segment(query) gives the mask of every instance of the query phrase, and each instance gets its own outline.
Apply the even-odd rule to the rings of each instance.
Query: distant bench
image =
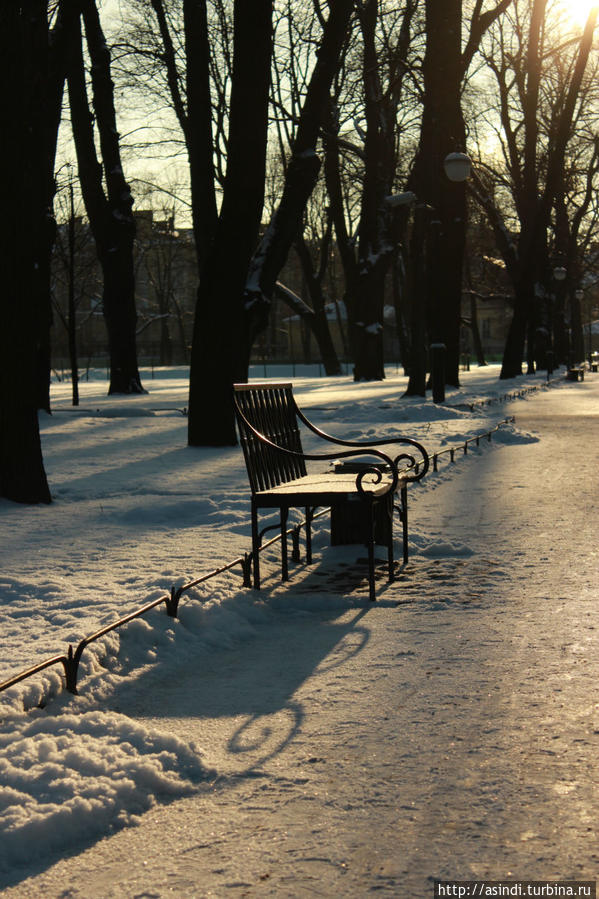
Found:
[[[584,381],[585,370],[585,366],[583,364],[579,365],[570,366],[567,371],[566,376],[567,380],[576,381]]]
[[[280,514],[282,581],[288,580],[287,521],[290,508],[305,509],[306,561],[311,564],[311,523],[316,507],[332,507],[332,542],[364,542],[368,551],[369,598],[375,601],[374,556],[375,541],[386,545],[389,581],[394,578],[393,529],[394,498],[399,497],[398,511],[402,523],[404,562],[408,557],[407,484],[424,478],[429,466],[429,457],[424,447],[411,438],[401,437],[366,442],[341,440],[325,433],[310,422],[296,404],[291,383],[234,384],[234,407],[251,490],[252,559],[254,588],[261,589],[259,552],[263,533],[270,528],[258,531],[258,509],[278,509]],[[299,422],[324,441],[352,449],[323,454],[303,453]],[[337,462],[325,472],[307,473],[306,460]],[[375,447],[394,445],[406,447],[393,459]],[[362,462],[345,462],[341,460],[366,456]]]

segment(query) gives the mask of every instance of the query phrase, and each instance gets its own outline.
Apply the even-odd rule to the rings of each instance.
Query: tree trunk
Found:
[[[201,272],[213,240],[218,219],[215,189],[214,154],[214,142],[212,132],[212,109],[210,83],[210,47],[206,0],[184,0],[183,6],[185,35],[187,112],[184,131],[188,152],[190,179],[193,227],[199,270]]]
[[[46,2],[31,0],[26,9],[22,4],[4,4],[0,9],[0,30],[5,39],[0,62],[0,80],[4,86],[2,120],[10,126],[5,128],[0,146],[0,163],[4,172],[11,175],[4,179],[4,204],[11,213],[2,216],[0,227],[0,255],[3,282],[0,305],[0,496],[22,503],[49,503],[51,499],[43,463],[38,421],[39,348],[47,328],[47,288],[45,267],[48,248],[48,172],[50,152],[47,138],[48,34]]]
[[[290,159],[287,166],[284,187],[280,203],[252,259],[245,291],[245,307],[247,315],[245,326],[247,360],[251,345],[257,333],[266,327],[274,286],[294,240],[300,234],[305,207],[317,181],[321,163],[316,151],[323,123],[327,115],[331,85],[338,70],[341,56],[354,6],[352,0],[335,0],[330,5],[329,17],[324,26],[322,38],[301,111]]]
[[[356,286],[355,295],[355,320],[349,324],[353,331],[354,363],[354,381],[363,381],[381,380],[385,379],[383,344],[383,304],[386,266],[375,264],[372,268],[368,266],[361,270]]]
[[[580,301],[576,295],[576,291],[572,290],[570,294],[570,311],[571,333],[571,346],[573,361],[576,364],[583,361],[585,357],[581,307]]]
[[[214,249],[201,280],[192,351],[188,438],[191,445],[228,445],[236,442],[231,386],[234,380],[246,381],[252,344],[257,334],[266,327],[276,281],[292,243],[299,232],[304,209],[316,181],[320,163],[315,151],[329,94],[353,8],[351,0],[333,1],[300,117],[281,201],[260,243],[252,255],[258,235],[264,192],[266,146],[272,39],[272,4],[263,0],[250,6],[240,0],[235,5],[235,42],[227,174]]]
[[[257,243],[263,205],[265,176],[272,39],[272,0],[258,0],[250,5],[244,0],[236,0],[234,10],[234,53],[229,126],[229,152],[222,204],[213,245],[201,274],[196,307],[191,359],[188,430],[188,445],[231,445],[236,443],[231,387],[234,380],[247,380],[247,359],[243,339],[243,296],[250,259]]]
[[[474,352],[479,366],[484,366],[487,364],[485,358],[478,321],[478,309],[476,296],[472,293],[470,300],[470,306],[471,330]]]
[[[345,216],[340,167],[339,143],[337,134],[338,124],[330,104],[327,110],[326,133],[324,140],[324,173],[332,220],[334,225],[337,245],[343,271],[345,286],[343,299],[347,316],[348,332],[344,356],[355,358],[351,323],[355,320],[354,300],[358,271],[353,239],[348,232]]]
[[[527,329],[530,316],[529,308],[531,304],[533,285],[531,278],[524,278],[515,284],[514,313],[509,327],[504,350],[500,379],[510,379],[521,375],[527,334]]]
[[[138,370],[136,340],[135,282],[133,254],[135,227],[132,211],[133,200],[122,170],[114,106],[113,85],[110,72],[110,56],[101,27],[95,0],[82,0],[87,42],[92,64],[94,118],[98,128],[106,188],[105,194],[102,179],[102,168],[96,156],[93,123],[88,101],[81,41],[81,30],[77,28],[70,59],[68,77],[72,124],[78,162],[81,188],[103,275],[103,307],[108,336],[110,359],[110,377],[109,394],[136,394],[144,392]]]
[[[69,356],[71,371],[72,393],[72,406],[79,406],[79,380],[77,346],[76,325],[75,280],[75,227],[73,182],[69,179],[69,202],[70,206],[68,228],[68,302],[67,325]]]
[[[462,62],[461,48],[462,0],[426,0],[426,27],[427,43],[423,67],[424,81],[424,105],[419,148],[408,187],[415,191],[419,198],[433,207],[440,223],[437,254],[434,260],[434,278],[431,286],[429,332],[430,341],[446,345],[446,384],[459,386],[460,327],[461,318],[462,274],[467,215],[465,185],[448,181],[442,164],[448,153],[465,148],[465,126],[461,108]]]
[[[327,375],[335,376],[341,374],[341,368],[331,336],[325,309],[325,299],[322,287],[322,280],[325,273],[325,267],[328,251],[329,241],[325,240],[321,255],[322,263],[318,272],[314,271],[309,249],[302,237],[294,243],[302,269],[303,274],[313,308],[313,315],[306,319],[313,333],[319,348],[321,359]]]
[[[48,211],[46,226],[43,230],[39,256],[39,288],[42,292],[39,305],[40,315],[36,365],[37,377],[37,408],[50,412],[50,389],[51,355],[50,332],[52,324],[51,275],[51,259],[56,233],[56,226],[53,210],[53,205],[56,188],[54,173],[56,152],[66,71],[66,56],[68,42],[72,35],[71,27],[74,16],[72,6],[63,2],[59,7],[55,26],[48,35],[45,116],[43,139],[45,143],[44,174],[46,181],[46,199]]]

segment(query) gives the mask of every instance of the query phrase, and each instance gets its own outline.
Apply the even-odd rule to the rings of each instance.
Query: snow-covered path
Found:
[[[520,429],[538,434],[541,440],[486,449],[436,476],[411,498],[413,540],[426,547],[373,607],[337,597],[331,566],[295,571],[288,590],[271,581],[269,622],[241,645],[211,656],[208,665],[169,666],[167,682],[159,665],[108,698],[107,710],[130,716],[145,726],[198,744],[216,776],[192,795],[150,809],[135,827],[120,831],[20,882],[18,876],[6,882],[5,897],[332,896],[362,897],[374,891],[400,897],[431,897],[434,879],[596,879],[598,868],[599,658],[596,446],[599,440],[599,377],[563,386],[509,407]]]

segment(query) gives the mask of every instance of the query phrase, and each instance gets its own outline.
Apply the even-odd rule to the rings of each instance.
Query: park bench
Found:
[[[393,535],[393,510],[398,510],[403,532],[403,554],[405,563],[408,557],[408,529],[407,484],[425,477],[429,464],[428,454],[422,445],[406,436],[367,442],[342,440],[325,433],[309,421],[296,404],[291,383],[234,384],[234,408],[251,490],[252,559],[254,588],[261,589],[259,553],[263,535],[270,527],[259,530],[258,514],[260,509],[278,510],[280,517],[282,581],[288,580],[287,525],[289,510],[299,508],[305,511],[306,562],[312,562],[311,525],[315,509],[331,507],[332,543],[364,542],[368,551],[369,599],[375,600],[374,567],[374,541],[386,545],[389,581],[394,578]],[[313,434],[325,442],[349,448],[326,453],[305,453],[302,448],[300,422]],[[376,447],[401,445],[400,454],[393,458]],[[306,461],[326,463],[324,470],[308,471]]]
[[[569,367],[567,371],[566,376],[567,380],[578,381],[584,381],[585,367],[582,363],[581,365],[574,365]]]

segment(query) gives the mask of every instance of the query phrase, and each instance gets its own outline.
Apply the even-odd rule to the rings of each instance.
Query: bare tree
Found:
[[[99,274],[97,258],[90,230],[81,213],[80,201],[76,202],[71,163],[65,163],[69,173],[66,182],[58,185],[56,208],[59,224],[57,231],[52,263],[52,303],[55,323],[62,325],[67,337],[67,350],[71,368],[72,396],[72,405],[79,405],[79,333],[86,322],[92,317],[94,309],[93,300],[98,293]],[[87,302],[91,307],[84,311],[82,307]],[[56,331],[54,331],[54,351],[56,351]]]
[[[125,26],[114,47],[120,54],[120,77],[129,88],[140,89],[156,104],[170,109],[180,133],[176,136],[163,129],[159,140],[167,140],[174,153],[182,141],[188,167],[193,227],[199,271],[205,263],[214,237],[218,219],[217,189],[224,183],[228,140],[227,123],[232,63],[232,22],[230,18],[230,3],[220,0],[137,0],[127,6]]]
[[[87,45],[91,62],[91,77],[93,96],[93,116],[89,104],[80,24],[78,19],[69,59],[68,81],[72,128],[77,156],[81,189],[103,273],[103,310],[108,333],[110,358],[110,378],[109,393],[132,394],[144,392],[141,382],[137,363],[133,247],[135,224],[132,212],[133,199],[123,172],[114,104],[114,90],[110,67],[110,53],[105,40],[95,0],[78,0],[78,8],[84,19]],[[97,127],[103,163],[98,162],[94,133],[94,123]]]
[[[229,115],[227,168],[219,216],[214,238],[201,272],[195,316],[190,377],[188,440],[190,445],[223,445],[237,443],[232,411],[231,384],[247,376],[247,359],[244,349],[243,294],[249,263],[258,238],[264,195],[272,39],[272,1],[263,0],[250,6],[242,0],[235,1],[233,70]]]
[[[281,6],[276,23],[275,42],[281,49],[273,55],[273,112],[277,136],[278,154],[272,166],[275,175],[272,196],[267,199],[267,215],[274,214],[283,186],[287,163],[301,111],[302,98],[307,89],[315,42],[319,40],[320,20],[314,16],[312,4],[300,4],[287,0]],[[325,192],[324,180],[321,176],[306,206],[301,227],[292,244],[302,272],[303,289],[310,306],[304,303],[300,315],[306,326],[307,347],[312,335],[315,339],[325,371],[328,375],[338,375],[341,369],[329,327],[325,308],[328,302],[325,285],[332,255],[332,219]],[[277,297],[285,302],[294,295],[282,286],[277,291]]]
[[[246,315],[245,354],[246,376],[250,349],[255,336],[265,326],[277,277],[284,264],[293,242],[302,231],[302,222],[307,203],[316,185],[322,161],[317,153],[321,131],[325,121],[332,84],[338,70],[353,10],[352,0],[336,0],[330,4],[329,17],[324,24],[318,51],[306,90],[286,167],[285,178],[281,199],[255,252],[249,269],[244,295]]]
[[[514,288],[514,311],[505,347],[501,377],[510,378],[521,374],[525,348],[528,344],[529,367],[533,370],[538,347],[534,344],[549,325],[543,328],[543,308],[547,304],[541,286],[546,282],[549,261],[548,232],[552,209],[560,193],[567,151],[581,101],[581,90],[592,44],[592,39],[597,19],[597,7],[591,9],[582,37],[557,43],[548,35],[552,25],[547,17],[547,0],[534,0],[533,4],[516,3],[504,26],[498,29],[486,58],[498,88],[502,149],[507,175],[502,184],[509,191],[516,219],[516,227],[510,227],[503,212],[478,179],[474,179],[473,194],[487,212]],[[543,89],[550,76],[559,66],[564,74],[559,92],[553,99]]]
[[[331,84],[337,70],[345,34],[353,9],[352,0],[332,0],[317,56],[303,103],[288,165],[281,200],[254,253],[263,205],[271,47],[265,41],[272,36],[267,22],[261,21],[254,6],[249,24],[235,4],[235,51],[229,120],[228,165],[215,244],[200,281],[192,355],[190,392],[189,443],[222,445],[236,442],[231,387],[234,380],[246,380],[251,346],[257,334],[266,327],[277,278],[295,237],[299,233],[305,206],[318,177],[320,163],[316,149]],[[239,154],[240,141],[244,140],[244,151]],[[250,98],[247,93],[251,70]],[[260,37],[251,30],[260,28]],[[268,8],[268,23],[273,10]]]
[[[434,230],[428,240],[433,242],[432,274],[428,304],[428,329],[430,342],[446,345],[445,381],[451,385],[459,386],[460,325],[462,290],[462,269],[465,245],[467,218],[466,185],[449,181],[444,175],[443,162],[448,153],[466,150],[466,131],[462,100],[464,83],[482,38],[491,25],[505,12],[513,0],[500,0],[485,10],[485,0],[476,0],[471,9],[466,42],[462,47],[463,21],[463,0],[425,0],[426,20],[426,50],[423,62],[423,112],[419,148],[408,185],[422,200],[434,209]]]
[[[345,302],[348,314],[351,353],[354,359],[354,377],[357,381],[384,378],[383,337],[385,291],[388,273],[400,240],[397,211],[386,201],[398,186],[399,170],[407,168],[401,158],[400,145],[406,127],[404,119],[414,117],[413,97],[407,98],[406,84],[410,76],[410,56],[418,7],[418,0],[407,0],[399,9],[370,1],[359,5],[357,33],[349,50],[334,101],[330,106],[325,135],[325,175],[338,248],[345,279]]]

